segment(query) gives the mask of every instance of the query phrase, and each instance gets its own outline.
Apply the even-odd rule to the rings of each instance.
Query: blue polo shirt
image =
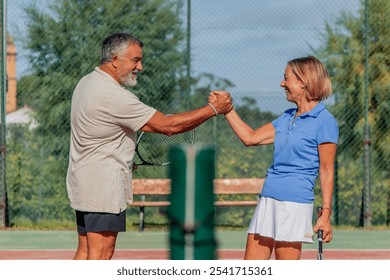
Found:
[[[338,125],[336,120],[332,114],[328,111],[323,103],[318,103],[312,110],[299,116],[294,121],[294,116],[297,112],[297,108],[290,109],[286,111],[278,118],[272,122],[275,129],[274,150],[274,155],[273,162],[267,172],[266,177],[261,195],[265,197],[270,197],[282,201],[287,201],[301,203],[313,203],[314,199],[314,186],[319,172],[319,162],[318,145],[326,142],[337,143],[338,139]]]

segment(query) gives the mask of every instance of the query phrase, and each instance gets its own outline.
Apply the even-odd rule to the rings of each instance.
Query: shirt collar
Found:
[[[99,74],[103,76],[103,78],[104,78],[108,80],[109,80],[109,81],[119,85],[119,83],[109,74],[98,67],[95,67],[95,71]]]
[[[303,117],[312,117],[317,118],[321,111],[322,111],[326,108],[324,104],[321,102],[319,102],[313,109],[300,115],[301,119]],[[297,108],[293,110],[292,111],[292,116],[293,114],[294,116],[298,109]]]

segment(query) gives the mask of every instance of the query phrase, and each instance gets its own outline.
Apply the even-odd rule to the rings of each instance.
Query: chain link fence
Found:
[[[340,140],[337,153],[333,220],[339,226],[389,226],[390,208],[390,70],[389,27],[390,2],[383,0],[360,1],[356,0],[303,1],[209,0],[114,0],[41,0],[33,1],[15,0],[6,2],[7,16],[6,42],[7,48],[6,182],[1,197],[6,205],[6,225],[12,227],[65,228],[74,227],[74,212],[70,209],[66,193],[65,178],[68,160],[70,126],[69,122],[70,102],[73,90],[79,79],[98,65],[100,44],[105,37],[113,32],[124,31],[133,33],[144,42],[144,68],[133,91],[146,103],[168,114],[195,108],[206,104],[209,90],[222,89],[231,91],[238,114],[254,128],[271,121],[295,104],[287,102],[280,84],[287,61],[297,57],[315,55],[325,63],[332,77],[334,94],[325,104],[336,117],[340,126]],[[243,178],[264,177],[272,160],[273,146],[245,147],[232,132],[223,116],[219,116],[196,128],[196,142],[214,144],[217,152],[216,165],[216,178]],[[217,208],[216,215],[217,226],[246,227],[252,215],[253,207]],[[148,226],[164,226],[167,222],[164,208],[145,208],[145,220]],[[147,167],[134,171],[133,178],[166,178],[168,169]],[[128,212],[129,225],[138,224],[138,209],[131,207]],[[316,186],[316,204],[320,204],[320,191]]]

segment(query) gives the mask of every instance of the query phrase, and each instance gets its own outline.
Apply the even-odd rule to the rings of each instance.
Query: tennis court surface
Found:
[[[77,233],[72,230],[55,230],[51,231],[45,230],[40,231],[20,230],[0,230],[0,260],[68,260],[73,258],[77,244]],[[355,230],[334,230],[334,240],[329,244],[324,244],[324,260],[390,260],[390,229],[372,230]],[[170,258],[169,247],[169,233],[165,231],[147,231],[143,232],[129,231],[119,235],[117,242],[117,249],[112,259],[119,260],[164,260]],[[217,249],[217,258],[223,260],[243,259],[244,253],[246,234],[245,230],[225,231],[216,231]],[[314,244],[304,244],[302,259],[307,260],[315,260],[317,253],[316,240]]]

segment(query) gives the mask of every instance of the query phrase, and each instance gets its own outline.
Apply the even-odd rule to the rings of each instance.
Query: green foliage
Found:
[[[68,161],[70,124],[69,120],[71,99],[74,88],[81,77],[90,72],[99,64],[100,43],[105,37],[114,32],[131,32],[144,42],[144,71],[139,75],[137,87],[131,89],[141,100],[165,113],[175,113],[206,105],[209,92],[214,89],[232,90],[235,85],[230,81],[206,72],[189,78],[191,90],[188,90],[185,63],[186,59],[184,43],[185,31],[179,16],[182,1],[160,0],[116,0],[114,7],[112,1],[100,0],[52,0],[50,10],[44,14],[37,6],[27,6],[26,11],[28,29],[22,39],[29,52],[30,74],[18,80],[18,106],[27,105],[33,109],[38,127],[31,131],[24,127],[16,126],[7,128],[7,183],[8,217],[14,227],[49,227],[58,222],[60,227],[68,227],[69,223],[73,224],[74,214],[68,203],[65,184],[65,178]],[[328,106],[339,122],[340,134],[337,159],[340,167],[336,170],[338,183],[336,187],[339,224],[359,226],[361,217],[361,206],[364,177],[363,160],[369,160],[372,165],[371,180],[372,222],[375,226],[383,223],[387,218],[390,177],[389,171],[390,161],[390,54],[389,33],[385,31],[389,25],[390,1],[373,0],[369,2],[369,26],[368,45],[369,53],[368,120],[370,124],[371,159],[364,159],[365,107],[365,42],[364,9],[356,16],[341,14],[335,26],[326,26],[323,46],[315,52],[325,62],[332,77],[336,105]],[[214,144],[216,148],[216,178],[227,178],[264,177],[272,161],[273,145],[246,148],[234,134],[223,116],[218,116],[196,128],[196,143]],[[251,127],[256,128],[277,118],[274,114],[261,112],[253,98],[245,97],[239,100],[233,93],[236,111]],[[232,207],[217,210],[217,224],[231,226],[248,225],[252,208]],[[164,168],[142,167],[132,174],[134,178],[165,178],[169,167]],[[162,209],[147,209],[147,222],[154,224],[167,223]],[[128,219],[132,225],[138,221],[138,209],[130,208]],[[320,201],[320,187],[316,186],[316,206]]]
[[[384,31],[390,26],[390,19],[386,16],[390,11],[390,2],[377,0],[368,1],[368,28],[366,37],[365,15],[364,4],[357,17],[347,14],[342,14],[335,27],[327,26],[327,31],[324,35],[325,43],[318,53],[326,63],[332,79],[336,103],[332,110],[339,123],[340,129],[340,135],[338,151],[339,173],[339,199],[338,203],[340,212],[340,223],[349,223],[353,220],[355,225],[359,225],[363,185],[366,171],[360,166],[365,166],[364,160],[369,162],[373,168],[369,174],[371,181],[372,224],[377,224],[384,221],[389,186],[390,132],[389,126],[390,122],[390,46],[389,42],[390,34]],[[371,158],[365,158],[364,151],[364,141],[366,137],[366,119],[368,122]],[[365,49],[366,45],[368,49],[368,98],[365,94]],[[364,115],[366,106],[368,106],[368,114]]]
[[[115,9],[112,2],[99,0],[79,1],[58,0],[52,2],[48,13],[44,13],[35,5],[28,6],[25,10],[29,23],[27,32],[22,39],[26,48],[30,51],[29,60],[31,68],[28,75],[21,78],[18,82],[18,99],[19,105],[27,104],[33,109],[38,127],[32,131],[25,130],[22,137],[9,136],[7,160],[7,178],[9,209],[9,219],[13,225],[18,217],[36,223],[46,218],[73,220],[73,213],[69,207],[66,194],[65,179],[68,162],[70,127],[69,115],[73,90],[81,77],[90,72],[99,64],[99,55],[102,39],[114,32],[129,32],[139,37],[145,44],[143,65],[145,70],[139,78],[140,89],[134,90],[144,102],[163,108],[171,108],[174,98],[179,95],[177,86],[179,74],[183,67],[184,56],[180,45],[184,36],[179,15],[181,2],[165,0],[141,1],[131,1],[121,0],[115,1]]]
[[[44,148],[35,141],[33,132],[24,126],[15,125],[8,127],[7,144],[7,174],[6,178],[8,207],[8,217],[12,226],[25,226],[29,223],[34,224],[40,223],[44,220],[73,220],[73,212],[69,207],[66,197],[66,190],[64,187],[64,178],[58,178],[58,174],[61,174],[61,162],[56,160],[51,156],[45,157],[43,154]],[[37,154],[42,155],[42,157],[36,157]]]

